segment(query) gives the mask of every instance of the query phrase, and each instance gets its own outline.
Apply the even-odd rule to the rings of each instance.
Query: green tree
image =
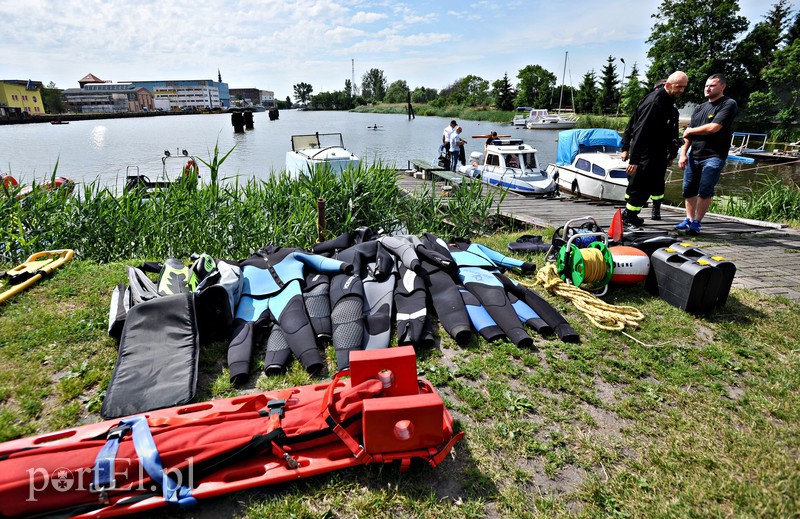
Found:
[[[800,100],[800,38],[796,38],[785,47],[776,52],[773,63],[763,71],[763,78],[769,84],[771,100],[780,108],[775,116],[779,124],[777,138],[787,141],[793,137],[793,127],[800,117],[800,108],[798,104]]]
[[[766,91],[767,85],[762,75],[763,70],[773,62],[774,55],[782,41],[789,22],[790,11],[786,4],[788,0],[779,0],[766,15],[764,20],[756,24],[750,31],[737,45],[732,54],[734,63],[739,65],[727,80],[731,87],[725,94],[739,100],[745,106],[751,93],[758,91]]]
[[[318,110],[330,110],[335,108],[334,97],[332,93],[328,92],[320,92],[315,95],[311,101],[311,107]]]
[[[800,37],[800,11],[795,16],[794,20],[788,28],[784,37],[784,42],[790,43],[794,41]]]
[[[403,103],[407,101],[407,97],[409,90],[408,83],[404,80],[398,80],[391,83],[386,91],[383,101],[387,103]]]
[[[528,65],[519,71],[517,77],[520,81],[517,87],[518,91],[516,101],[517,106],[531,106],[537,108],[550,108],[550,96],[556,82],[556,76],[551,72],[538,65]]]
[[[65,112],[65,104],[60,90],[56,87],[55,83],[51,81],[46,87],[42,88],[41,95],[42,102],[46,113],[61,113]]]
[[[490,97],[489,94],[489,82],[481,77],[473,75],[469,75],[456,81],[456,87],[464,96],[464,104],[468,106],[485,106],[489,104]]]
[[[634,61],[630,74],[627,79],[628,80],[623,89],[621,99],[621,107],[622,113],[629,116],[633,114],[637,106],[650,90],[647,86],[642,84],[638,77],[639,72],[637,64]]]
[[[708,76],[720,72],[731,75],[735,68],[732,57],[738,37],[748,26],[748,20],[739,14],[740,8],[737,0],[663,0],[657,12],[652,17],[656,20],[650,38],[645,42],[651,45],[647,55],[652,62],[647,74],[648,84],[654,84],[658,79],[667,77],[676,70],[683,70],[689,77],[689,84],[685,94],[680,97],[682,101],[700,102],[704,100],[703,87]]]
[[[344,89],[341,93],[339,104],[341,109],[345,110],[349,110],[355,107],[355,102],[354,98],[353,93],[352,83],[350,79],[346,79]]]
[[[575,96],[575,109],[576,113],[590,114],[594,112],[595,102],[598,96],[597,79],[594,70],[591,70],[584,75],[582,81]]]
[[[420,86],[414,89],[412,93],[412,103],[426,103],[430,102],[434,100],[438,97],[438,93],[436,89],[423,87]]]
[[[619,105],[619,92],[617,86],[619,82],[617,78],[616,65],[615,63],[616,59],[612,56],[608,56],[606,65],[603,68],[598,100],[600,104],[600,109],[601,113],[608,114],[615,113]]]
[[[362,76],[362,96],[366,99],[372,100],[374,102],[382,102],[385,96],[387,88],[387,81],[382,70],[376,68],[372,68]]]
[[[515,107],[514,103],[517,93],[510,81],[506,72],[502,79],[497,80],[492,83],[492,89],[491,94],[494,99],[495,106],[498,110],[513,111]]]
[[[307,104],[313,91],[313,87],[309,84],[303,82],[293,85],[294,95],[295,99],[300,103]]]
[[[553,91],[552,98],[552,106],[566,111],[575,110],[574,101],[577,90],[573,87],[569,85],[560,85]]]

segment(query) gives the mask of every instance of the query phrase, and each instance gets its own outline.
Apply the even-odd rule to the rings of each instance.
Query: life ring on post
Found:
[[[183,175],[185,179],[191,179],[199,177],[199,169],[193,159],[189,159],[184,167],[183,171]]]
[[[18,186],[18,181],[12,176],[8,174],[4,174],[2,177],[3,188],[10,189],[17,186]]]

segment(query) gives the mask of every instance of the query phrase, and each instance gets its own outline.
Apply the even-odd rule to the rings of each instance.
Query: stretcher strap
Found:
[[[335,406],[333,402],[336,387],[339,383],[341,378],[345,376],[350,376],[350,369],[345,369],[337,373],[327,388],[323,398],[321,411],[326,423],[332,432],[336,434],[350,450],[356,459],[365,463],[370,463],[371,457],[366,452],[363,446],[351,435],[347,431],[334,417],[335,413]]]
[[[464,436],[464,432],[462,431],[452,436],[449,442],[445,445],[433,456],[428,460],[431,466],[435,468],[437,466],[442,462],[451,451],[453,446],[457,443],[462,440]]]
[[[91,486],[91,490],[100,493],[100,501],[104,503],[108,503],[108,498],[107,491],[116,488],[115,473],[115,464],[116,456],[119,446],[119,439],[130,430],[130,426],[124,425],[120,425],[111,430],[108,434],[106,442],[99,452],[95,460],[93,472],[93,480]]]
[[[149,428],[146,417],[142,416],[135,416],[121,420],[119,426],[111,431],[106,443],[97,456],[94,469],[93,485],[97,491],[104,492],[114,489],[114,461],[121,439],[128,430],[132,430],[132,439],[135,451],[143,467],[152,480],[161,486],[165,501],[184,507],[193,506],[197,501],[191,494],[191,489],[181,484],[164,471],[158,451]]]

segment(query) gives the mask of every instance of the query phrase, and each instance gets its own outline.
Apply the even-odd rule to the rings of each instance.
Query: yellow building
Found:
[[[43,86],[41,82],[18,80],[0,80],[0,117],[7,117],[37,115],[43,115],[45,112],[41,94]]]

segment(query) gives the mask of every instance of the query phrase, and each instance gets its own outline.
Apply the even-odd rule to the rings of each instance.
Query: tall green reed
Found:
[[[428,189],[415,195],[405,195],[398,186],[394,169],[382,164],[348,169],[339,176],[321,169],[294,180],[279,171],[265,180],[235,178],[228,182],[213,182],[190,189],[184,183],[176,183],[148,196],[137,190],[126,190],[120,193],[100,185],[98,181],[80,185],[71,196],[66,191],[36,189],[29,195],[18,199],[14,190],[0,190],[0,215],[4,224],[0,229],[0,252],[4,263],[19,262],[35,251],[56,248],[73,248],[80,257],[102,262],[133,258],[162,259],[170,256],[184,258],[196,252],[207,252],[218,257],[239,260],[265,244],[280,246],[309,248],[317,239],[317,199],[324,199],[326,207],[324,238],[330,238],[364,225],[387,233],[428,231],[446,235],[466,235],[486,231],[492,221],[492,201],[483,197],[478,184],[454,190],[453,195],[445,198]]]
[[[776,222],[800,222],[800,188],[794,183],[786,183],[780,179],[767,179],[755,187],[750,195],[741,197],[734,197],[714,201],[710,211],[734,216]]]

